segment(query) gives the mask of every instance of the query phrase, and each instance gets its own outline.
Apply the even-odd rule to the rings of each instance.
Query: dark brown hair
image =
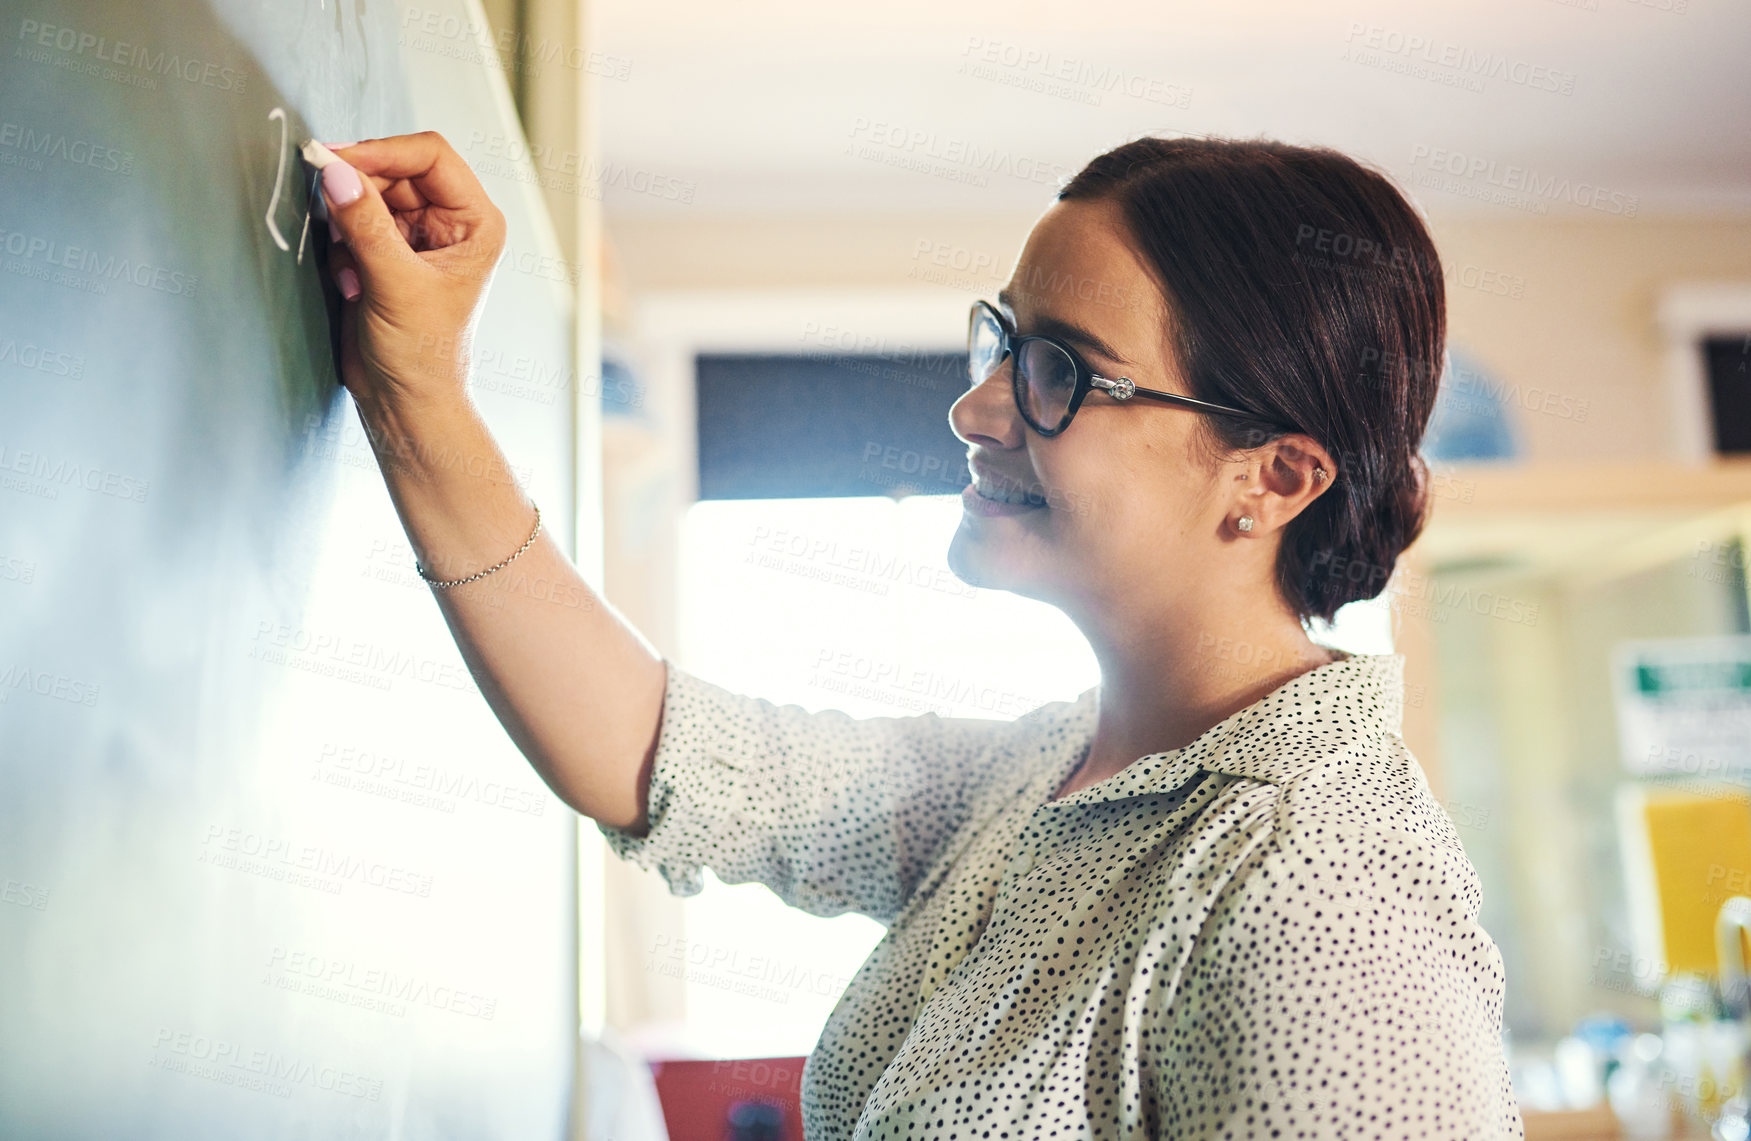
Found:
[[[1401,553],[1419,535],[1427,514],[1427,471],[1418,451],[1433,406],[1444,352],[1445,300],[1442,272],[1432,239],[1418,214],[1386,177],[1333,150],[1266,141],[1143,137],[1091,160],[1058,194],[1060,200],[1111,200],[1120,207],[1135,246],[1164,289],[1174,349],[1194,396],[1265,416],[1275,429],[1224,416],[1200,416],[1218,445],[1231,449],[1256,447],[1293,430],[1322,443],[1337,462],[1334,484],[1286,527],[1277,565],[1278,588],[1300,617],[1328,619],[1345,603],[1379,595]]]

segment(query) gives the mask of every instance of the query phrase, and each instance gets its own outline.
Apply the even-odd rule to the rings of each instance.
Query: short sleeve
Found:
[[[597,822],[614,854],[662,875],[675,895],[700,892],[706,866],[727,883],[762,882],[790,905],[824,917],[854,910],[888,924],[896,917],[950,837],[963,825],[1001,736],[1014,722],[924,714],[918,716],[858,718],[839,710],[811,711],[729,691],[666,662],[666,691],[647,799],[648,830],[642,837]]]
[[[1460,850],[1401,832],[1316,829],[1292,837],[1266,836],[1216,901],[1165,1008],[1148,1012],[1161,1137],[1198,1141],[1206,1138],[1393,1139],[1411,1137],[1456,1141],[1523,1137],[1523,1128],[1509,1082],[1500,1034],[1504,975],[1498,950],[1476,921],[1479,898],[1475,874]]]

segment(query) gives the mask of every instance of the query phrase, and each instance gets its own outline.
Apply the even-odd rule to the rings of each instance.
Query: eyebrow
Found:
[[[1039,333],[1052,336],[1093,352],[1126,367],[1132,367],[1133,363],[1113,349],[1111,345],[1081,326],[1051,316],[1039,316],[1033,323]],[[1014,311],[1013,297],[1008,288],[998,290],[997,301],[1013,320]]]

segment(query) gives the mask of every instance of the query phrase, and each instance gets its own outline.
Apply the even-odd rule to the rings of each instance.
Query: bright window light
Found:
[[[965,585],[943,561],[963,508],[957,496],[910,496],[898,501],[875,497],[703,501],[690,507],[681,525],[680,665],[731,690],[816,710],[838,708],[857,716],[937,714],[1010,720],[1048,701],[1073,698],[1098,681],[1097,663],[1079,632],[1060,612],[1038,601]],[[704,892],[683,902],[687,940],[740,958],[739,973],[696,971],[686,980],[684,1045],[717,1057],[793,1056],[809,1053],[840,992],[884,933],[879,923],[853,914],[826,920],[789,909],[761,885],[725,885],[708,875]]]
[[[1388,590],[1374,599],[1351,603],[1338,609],[1330,625],[1314,620],[1310,625],[1310,635],[1319,643],[1353,654],[1385,654],[1393,652],[1393,612],[1390,604],[1391,594]]]

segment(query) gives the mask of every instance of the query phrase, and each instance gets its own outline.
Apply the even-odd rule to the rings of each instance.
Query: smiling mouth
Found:
[[[976,476],[971,480],[975,493],[983,499],[1013,505],[1035,507],[1043,507],[1048,502],[1044,496],[1031,494],[1011,484]]]

